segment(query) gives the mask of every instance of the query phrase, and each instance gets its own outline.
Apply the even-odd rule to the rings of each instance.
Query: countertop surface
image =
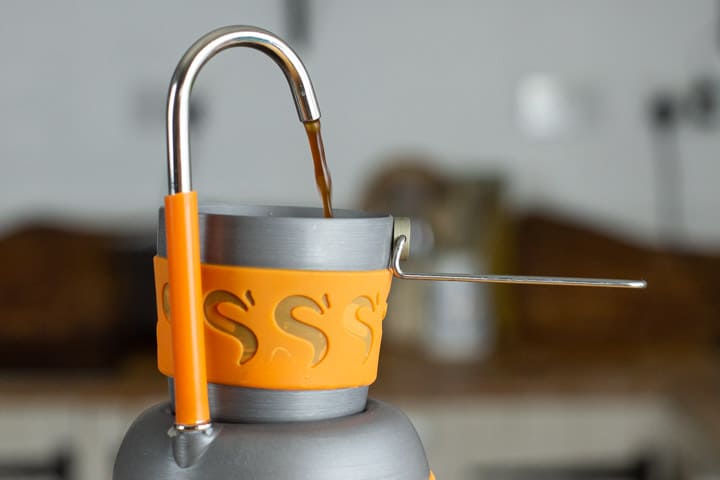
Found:
[[[713,347],[621,348],[598,350],[577,350],[532,347],[517,345],[482,362],[463,365],[442,364],[425,358],[415,350],[385,346],[381,357],[378,380],[371,388],[371,395],[380,398],[403,398],[418,402],[435,402],[450,399],[520,397],[527,399],[535,397],[601,397],[605,396],[644,397],[651,396],[672,402],[697,419],[720,444],[720,351]],[[151,355],[129,358],[121,368],[109,371],[1,371],[0,376],[0,402],[9,403],[49,398],[56,402],[63,401],[95,403],[133,404],[167,396],[167,380],[158,373]]]

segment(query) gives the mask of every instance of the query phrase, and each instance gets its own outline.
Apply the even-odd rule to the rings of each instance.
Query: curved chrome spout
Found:
[[[300,121],[308,122],[320,119],[320,111],[308,73],[296,53],[283,41],[270,32],[255,27],[237,26],[227,26],[215,30],[205,35],[189,48],[180,61],[173,75],[169,89],[167,104],[167,135],[169,194],[191,191],[189,121],[190,96],[195,79],[205,63],[222,50],[239,46],[248,47],[261,51],[269,56],[278,64],[285,75],[291,89]]]

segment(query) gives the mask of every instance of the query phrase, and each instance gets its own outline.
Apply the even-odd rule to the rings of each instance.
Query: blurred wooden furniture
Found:
[[[123,357],[137,348],[154,349],[154,293],[152,271],[152,239],[147,241],[148,248],[128,248],[132,243],[122,237],[44,226],[28,226],[0,240],[0,363],[0,367],[29,368],[37,367],[54,368],[111,367],[122,361]]]
[[[636,245],[570,222],[539,214],[533,214],[517,220],[514,235],[516,246],[513,250],[515,269],[523,274],[631,278],[645,278],[649,284],[646,290],[634,290],[521,286],[501,289],[509,315],[505,337],[507,341],[544,345],[549,348],[602,349],[624,346],[642,349],[646,347],[692,345],[702,348],[720,345],[720,252],[716,255],[677,251],[664,251]]]

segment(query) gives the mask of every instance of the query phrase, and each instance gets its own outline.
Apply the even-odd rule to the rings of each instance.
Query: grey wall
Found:
[[[657,227],[652,194],[652,153],[644,122],[644,101],[657,87],[683,88],[695,72],[718,72],[718,53],[715,46],[715,3],[711,0],[586,0],[505,0],[440,2],[400,1],[311,2],[313,31],[309,44],[298,49],[312,76],[322,108],[327,151],[334,178],[336,204],[347,207],[357,201],[367,180],[389,152],[407,149],[433,152],[452,170],[503,168],[512,182],[512,202],[521,207],[542,204],[637,238],[653,240]],[[100,222],[120,228],[152,222],[165,190],[163,111],[165,90],[176,61],[194,39],[215,26],[236,23],[255,24],[286,34],[283,1],[109,2],[78,0],[69,2],[4,2],[0,23],[0,56],[3,60],[0,95],[0,228],[7,229],[28,212],[49,212],[80,221]],[[195,185],[203,197],[258,203],[318,204],[306,144],[283,78],[273,63],[254,51],[228,51],[207,65],[196,85],[196,96],[207,112],[193,139]],[[514,105],[518,83],[535,72],[548,72],[591,91],[597,108],[593,124],[542,143],[531,139],[517,125]],[[717,181],[720,176],[720,135],[684,129],[681,134],[688,229],[686,243],[706,245],[720,240]]]

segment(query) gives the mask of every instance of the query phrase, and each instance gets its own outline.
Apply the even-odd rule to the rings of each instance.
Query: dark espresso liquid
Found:
[[[321,128],[319,119],[314,121],[304,123],[309,143],[313,158],[316,183],[322,199],[324,215],[327,218],[333,217],[331,194],[332,183],[330,173],[327,166],[323,143],[321,133]]]

